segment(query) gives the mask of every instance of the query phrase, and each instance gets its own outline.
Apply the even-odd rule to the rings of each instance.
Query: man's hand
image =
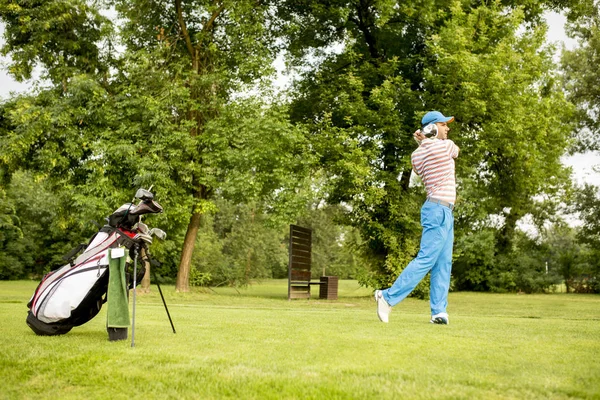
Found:
[[[420,145],[422,140],[426,138],[426,136],[422,133],[420,129],[416,131],[415,131],[413,136],[416,142]]]

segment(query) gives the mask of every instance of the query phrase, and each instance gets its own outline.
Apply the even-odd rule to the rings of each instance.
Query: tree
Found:
[[[14,205],[6,197],[6,193],[0,187],[0,279],[18,279],[25,275],[25,268],[22,258],[23,253],[25,253],[22,239],[23,237],[22,231],[19,226],[19,222]]]
[[[84,235],[90,235],[94,227],[81,221],[74,222],[63,209],[66,197],[63,193],[51,191],[47,180],[30,172],[18,171],[12,175],[11,181],[2,192],[0,216],[2,223],[2,235],[0,247],[0,269],[6,270],[0,274],[0,279],[13,279],[29,277],[38,278],[49,271],[65,263],[62,257],[75,246],[74,240],[81,241],[80,237]]]
[[[188,164],[185,177],[178,182],[184,184],[185,194],[193,199],[190,203],[191,215],[183,244],[176,288],[180,291],[187,291],[190,265],[202,214],[207,211],[208,201],[216,186],[206,174],[205,154],[214,138],[208,138],[207,125],[221,113],[237,81],[249,81],[263,75],[272,55],[268,45],[272,39],[265,28],[266,7],[250,1],[227,2],[187,1],[175,0],[171,8],[145,1],[114,1],[116,8],[126,19],[124,37],[130,52],[150,53],[152,58],[148,60],[160,75],[160,82],[172,84],[185,94],[176,107],[182,130],[186,130],[189,136],[185,141],[187,149],[182,149],[182,164]],[[156,93],[156,88],[144,87],[145,92]]]
[[[575,137],[577,141],[575,149],[580,150],[600,150],[600,121],[598,117],[600,110],[600,91],[599,87],[600,77],[597,66],[600,61],[600,14],[598,2],[588,0],[582,1],[580,5],[568,14],[569,20],[566,28],[569,36],[578,39],[578,46],[572,50],[563,50],[562,57],[562,66],[566,76],[565,85],[569,98],[577,105],[579,122]]]
[[[568,174],[559,160],[567,146],[572,108],[560,90],[550,48],[543,48],[546,26],[540,16],[546,6],[564,6],[558,2],[533,1],[522,6],[510,1],[486,3],[468,1],[407,3],[387,1],[317,1],[286,2],[294,34],[289,47],[296,60],[312,60],[295,93],[292,116],[311,130],[313,143],[331,183],[328,202],[349,204],[350,222],[358,228],[365,239],[365,247],[374,265],[371,273],[360,280],[371,287],[389,286],[418,249],[418,208],[424,197],[421,186],[411,186],[410,154],[416,146],[411,138],[423,113],[431,109],[440,109],[457,117],[450,135],[462,149],[457,165],[459,192],[457,215],[457,237],[478,226],[491,226],[488,215],[498,215],[501,223],[496,232],[494,255],[511,252],[517,221],[535,209],[537,195],[554,196],[568,183]],[[321,50],[335,43],[342,49],[332,53]],[[314,63],[314,53],[321,57]],[[310,53],[307,49],[322,49]]]
[[[264,203],[236,203],[222,199],[216,199],[216,203],[219,209],[218,213],[205,217],[199,233],[199,250],[194,255],[192,266],[194,274],[207,277],[202,284],[217,286],[225,284],[232,286],[244,286],[257,279],[261,279],[286,276],[287,252],[284,241],[285,233],[287,226],[277,223],[270,218]]]
[[[38,64],[44,66],[44,73],[42,77],[62,85],[63,91],[67,88],[68,80],[77,74],[86,73],[102,75],[107,73],[109,65],[105,62],[110,56],[111,46],[107,41],[107,52],[103,54],[98,43],[106,40],[111,28],[111,23],[107,18],[101,15],[96,7],[88,2],[80,0],[60,0],[12,1],[2,0],[0,4],[0,17],[5,24],[5,44],[0,51],[3,55],[11,55],[9,70],[13,77],[19,81],[31,78],[34,67]]]
[[[576,230],[565,225],[555,225],[545,233],[545,244],[548,248],[547,253],[548,268],[553,272],[561,276],[564,281],[567,292],[585,292],[587,284],[592,277],[591,282],[597,283],[598,276],[590,275],[589,254],[589,249],[587,245],[579,240]]]
[[[509,252],[517,221],[534,210],[536,195],[543,195],[547,198],[559,194],[569,181],[568,171],[562,166],[560,159],[568,144],[572,108],[559,89],[552,59],[551,49],[543,48],[546,28],[543,24],[533,27],[522,35],[515,33],[524,21],[525,13],[518,9],[505,16],[500,9],[482,7],[468,15],[459,9],[453,10],[453,19],[434,41],[435,51],[440,60],[432,70],[429,81],[433,83],[434,93],[444,93],[444,108],[453,105],[460,117],[461,138],[457,140],[465,158],[459,161],[458,176],[469,180],[465,191],[476,204],[486,215],[493,214],[500,215],[504,221],[499,231],[497,252]]]
[[[40,29],[52,44],[45,47],[32,42],[38,37],[31,34],[9,44],[4,51],[18,60],[18,55],[25,47],[29,51],[27,59],[39,59],[57,86],[41,90],[32,96],[23,96],[3,105],[3,128],[0,155],[7,178],[19,168],[27,168],[48,175],[55,187],[71,191],[73,208],[84,214],[102,218],[130,199],[135,187],[152,185],[166,212],[154,219],[171,233],[170,238],[183,241],[176,290],[187,291],[190,262],[202,214],[216,210],[213,200],[217,194],[248,201],[267,196],[275,208],[284,203],[300,183],[311,158],[303,156],[305,141],[300,129],[287,123],[287,110],[274,100],[269,104],[254,97],[240,94],[253,88],[260,94],[265,94],[263,78],[272,71],[271,62],[276,51],[275,36],[268,23],[270,3],[249,1],[177,1],[167,4],[143,1],[110,1],[124,22],[117,33],[110,30],[111,25],[97,19],[100,3],[55,0],[50,3],[4,3],[0,15],[7,24],[7,33]],[[119,54],[108,52],[104,58],[99,47],[85,46],[84,52],[74,52],[71,41],[60,40],[65,29],[78,34],[76,42],[98,44],[122,42],[126,48]],[[47,28],[43,19],[52,20],[54,15],[58,22]],[[173,246],[166,243],[162,251],[174,253]],[[53,61],[65,58],[64,69]],[[182,224],[188,228],[183,236],[179,232]],[[59,23],[64,19],[69,21],[68,27]],[[55,15],[55,6],[63,10]]]
[[[571,274],[570,277],[583,278],[578,282],[574,282],[579,286],[582,291],[588,291],[600,293],[600,207],[600,195],[598,191],[598,187],[591,185],[586,185],[578,191],[574,203],[575,209],[583,223],[576,236],[576,242],[588,246],[588,251],[584,253],[587,263],[587,268],[580,272],[581,276],[577,277],[576,274]]]

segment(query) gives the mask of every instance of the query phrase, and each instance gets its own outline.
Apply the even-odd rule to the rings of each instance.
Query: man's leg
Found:
[[[447,232],[445,243],[435,264],[431,271],[430,282],[430,296],[431,314],[434,315],[441,313],[446,313],[447,300],[450,282],[452,263],[452,257],[454,233],[454,220],[451,210],[446,210],[447,215],[444,228]]]
[[[426,202],[423,206],[421,212],[421,223],[423,227],[419,252],[416,258],[411,261],[389,289],[382,291],[383,297],[390,306],[394,306],[407,297],[410,293],[423,278],[433,267],[437,261],[446,239],[447,232],[443,227],[443,223],[445,219],[443,206],[437,204]]]

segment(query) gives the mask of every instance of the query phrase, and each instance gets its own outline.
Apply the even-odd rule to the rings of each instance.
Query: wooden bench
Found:
[[[311,285],[319,285],[320,289],[320,298],[337,300],[338,277],[321,277],[319,281],[312,281],[311,274],[312,246],[312,231],[313,230],[295,225],[290,225],[289,259],[288,268],[288,300],[296,298],[303,298],[310,299],[311,289]]]
[[[289,259],[288,266],[288,300],[295,298],[310,298],[310,288],[311,284],[316,284],[311,282],[311,263],[312,241],[312,230],[295,225],[290,225]]]

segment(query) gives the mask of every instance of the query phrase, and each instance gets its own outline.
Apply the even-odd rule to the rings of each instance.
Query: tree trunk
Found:
[[[194,206],[183,244],[182,252],[176,282],[176,292],[189,292],[189,278],[192,258],[196,240],[201,221],[201,212],[196,212]],[[191,60],[191,65],[192,69],[196,74],[201,75],[210,70],[210,59],[202,62],[203,55],[201,51],[203,43],[192,43],[192,37],[186,28],[185,18],[180,0],[175,0],[175,7],[179,25]],[[190,136],[196,136],[201,134],[206,120],[206,116],[196,110],[190,110],[187,118],[195,123],[190,132]],[[214,10],[211,16],[205,23],[202,29],[203,32],[212,34],[214,30],[216,20],[226,7],[223,3],[218,8]],[[209,195],[209,190],[203,185],[198,185],[198,190],[193,194],[196,199],[206,200]],[[196,89],[192,94],[192,99],[197,100],[203,97]],[[203,163],[200,156],[200,164]]]
[[[402,172],[400,183],[401,188],[406,192],[408,192],[410,184],[410,181],[412,170],[408,169],[403,171]]]
[[[516,213],[513,209],[506,217],[504,226],[500,232],[500,236],[498,241],[498,245],[499,253],[506,254],[510,252],[512,248],[516,226],[517,221],[521,218],[521,215]]]
[[[253,250],[255,250],[251,247],[249,247],[247,251],[246,259],[245,278],[246,282],[248,282],[252,265],[252,260]],[[254,227],[255,215],[255,211],[254,206],[251,210],[251,224],[252,228]],[[254,229],[251,230],[254,231]]]
[[[189,292],[189,276],[191,265],[191,261],[199,228],[201,220],[201,213],[199,212],[193,211],[190,220],[185,237],[182,252],[176,283],[176,292]]]
[[[371,2],[361,0],[356,6],[356,10],[357,14],[356,18],[352,17],[351,16],[350,21],[354,22],[362,33],[366,42],[372,59],[379,62],[381,58],[377,37],[373,31],[376,29],[375,17],[371,9]]]

